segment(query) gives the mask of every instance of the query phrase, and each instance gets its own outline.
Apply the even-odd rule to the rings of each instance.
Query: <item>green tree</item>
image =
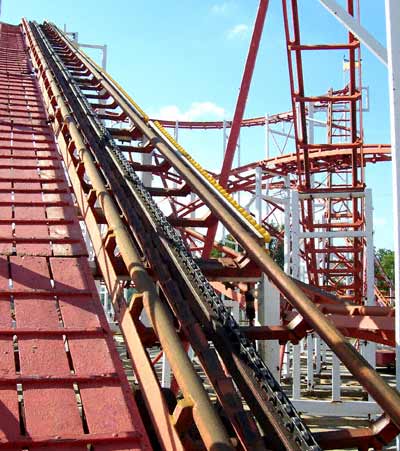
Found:
[[[239,252],[243,252],[242,248],[231,234],[227,234],[227,235],[224,240],[219,241],[219,245],[233,249],[238,251]],[[217,258],[221,257],[223,253],[219,250],[215,248],[213,248],[211,252],[211,258]]]
[[[394,282],[394,251],[387,249],[381,248],[377,250],[376,249],[375,253],[386,275],[390,280]]]
[[[278,264],[281,269],[284,269],[284,245],[283,241],[282,241],[277,238],[272,238],[270,243],[269,246],[270,254],[273,260]]]

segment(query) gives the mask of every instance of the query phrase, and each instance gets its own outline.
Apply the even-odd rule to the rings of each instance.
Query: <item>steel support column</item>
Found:
[[[246,104],[256,60],[269,2],[269,0],[260,0],[259,6],[248,53],[234,115],[225,153],[219,181],[221,186],[226,187],[230,171],[231,170],[238,141]],[[211,251],[217,230],[218,222],[215,222],[208,230],[203,252],[203,257],[208,257]]]

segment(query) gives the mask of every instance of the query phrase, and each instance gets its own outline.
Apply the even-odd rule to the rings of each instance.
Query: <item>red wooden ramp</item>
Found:
[[[112,338],[87,261],[86,251],[72,199],[42,102],[38,87],[28,59],[20,27],[0,24],[0,449],[42,449],[87,450],[90,443],[95,451],[150,449],[150,445]]]

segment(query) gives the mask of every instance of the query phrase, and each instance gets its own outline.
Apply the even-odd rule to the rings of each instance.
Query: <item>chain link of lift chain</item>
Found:
[[[76,92],[80,93],[80,103],[84,104],[86,117],[95,121],[101,144],[110,148],[122,171],[124,176],[129,180],[131,188],[143,203],[157,228],[157,233],[161,232],[168,241],[169,245],[181,267],[190,277],[192,284],[203,300],[211,309],[217,320],[223,327],[231,343],[239,352],[241,357],[253,372],[254,377],[265,392],[270,402],[282,419],[288,432],[302,450],[319,451],[321,449],[306,425],[302,421],[297,411],[256,350],[253,344],[240,330],[239,325],[225,306],[221,298],[217,295],[197,264],[186,248],[182,239],[174,227],[170,225],[165,216],[159,208],[108,131],[71,75],[69,73],[69,83],[74,86]],[[70,71],[64,66],[64,75]],[[58,56],[62,61],[62,55]]]

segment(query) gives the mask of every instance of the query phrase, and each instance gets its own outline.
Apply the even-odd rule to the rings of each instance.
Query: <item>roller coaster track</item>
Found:
[[[147,449],[209,449],[214,451],[233,449],[311,449],[359,446],[378,448],[393,438],[400,429],[400,397],[377,374],[296,284],[277,267],[264,248],[269,235],[158,123],[151,121],[114,80],[102,71],[53,25],[23,21],[22,28],[1,24],[0,35],[0,95],[3,103],[1,123],[2,140],[1,167],[1,252],[2,320],[0,331],[3,350],[0,399],[2,406],[1,449],[86,449],[89,444],[96,450]],[[312,435],[257,352],[210,285],[174,227],[168,221],[136,174],[132,154],[141,154],[157,149],[161,164],[169,164],[214,215],[225,225],[261,272],[266,274],[289,302],[330,347],[386,413],[371,428]],[[78,221],[84,221],[96,258],[96,262],[112,300],[140,389],[133,397],[123,371],[94,285]],[[159,346],[168,357],[178,390],[167,396],[161,388],[147,351],[151,346]],[[217,398],[218,411],[209,398],[186,352],[191,345]],[[136,291],[128,300],[124,296],[127,283]],[[150,328],[142,322],[144,310],[151,322]],[[79,219],[74,204],[78,205]]]

